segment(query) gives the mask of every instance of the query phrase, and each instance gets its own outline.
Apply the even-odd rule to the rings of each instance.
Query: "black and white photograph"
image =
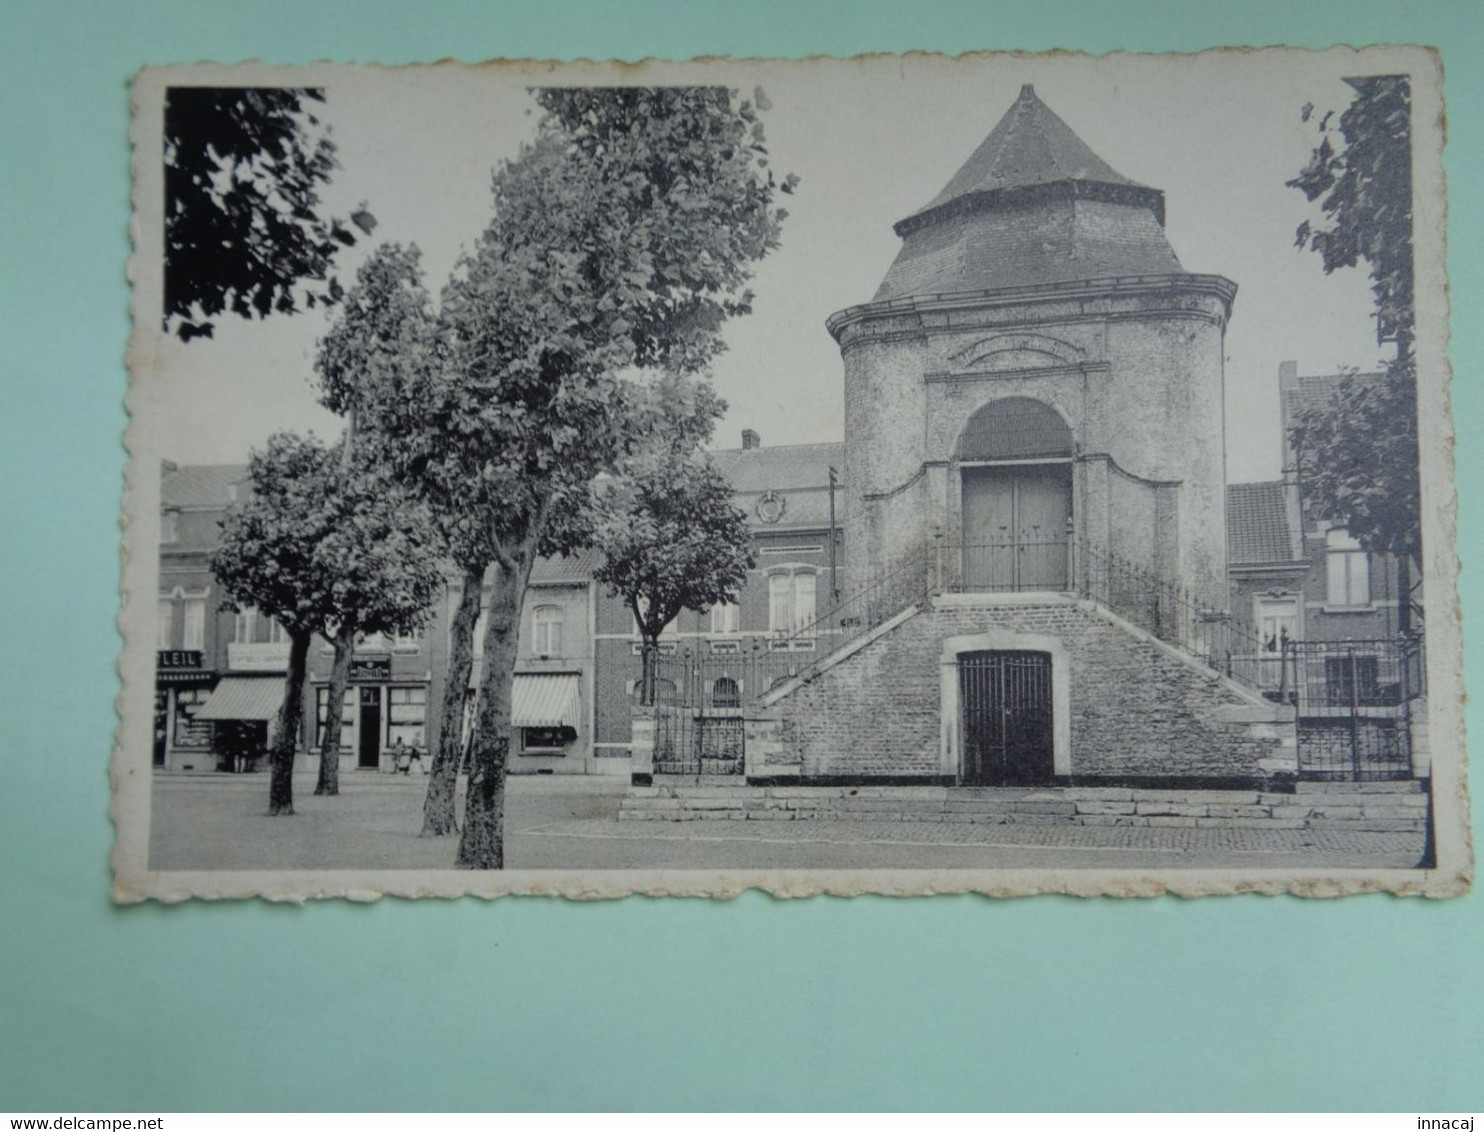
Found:
[[[1236,892],[1460,894],[1471,886],[1448,387],[1442,67],[1428,48],[1273,49],[1178,55],[902,55],[841,60],[295,67],[198,65],[141,71],[133,87],[133,309],[124,523],[122,696],[114,775],[115,899],[674,894],[1212,894]]]

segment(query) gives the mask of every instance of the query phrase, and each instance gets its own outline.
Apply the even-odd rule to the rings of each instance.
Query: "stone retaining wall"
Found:
[[[716,785],[661,785],[633,788],[620,805],[619,820],[691,821],[696,820],[821,820],[1194,827],[1269,829],[1344,829],[1360,832],[1421,832],[1425,827],[1428,797],[1418,782],[1390,783],[1300,783],[1294,793],[1274,793],[1257,790],[1162,790],[1089,787],[1030,789],[909,786],[895,787],[831,787]]]
[[[1212,782],[1237,779],[1271,782],[1296,775],[1298,759],[1290,709],[1266,702],[1193,659],[1091,603],[1067,597],[956,595],[939,599],[874,638],[847,650],[799,684],[763,701],[770,725],[765,736],[758,721],[749,726],[748,776],[853,779],[954,776],[959,768],[956,752],[943,749],[943,651],[945,639],[994,632],[1013,644],[1019,638],[1055,641],[1067,656],[1065,724],[1069,737],[1069,775],[1120,780],[1175,777]]]

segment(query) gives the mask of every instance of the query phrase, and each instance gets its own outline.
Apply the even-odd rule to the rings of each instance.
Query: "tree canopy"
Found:
[[[608,492],[603,501],[605,514],[594,540],[604,555],[593,577],[626,602],[638,623],[645,654],[642,702],[652,702],[653,654],[661,632],[684,609],[702,612],[716,604],[735,601],[755,561],[745,514],[732,503],[732,487],[713,463],[703,455],[667,450],[638,468]]]
[[[232,601],[253,605],[279,622],[290,636],[292,650],[278,737],[273,754],[274,778],[269,790],[273,812],[292,812],[290,774],[301,718],[305,655],[313,635],[332,637],[350,623],[361,633],[410,632],[425,624],[442,584],[436,535],[422,505],[411,499],[378,462],[365,458],[344,459],[340,451],[310,439],[283,432],[272,436],[265,450],[253,453],[249,465],[250,495],[223,519],[221,543],[211,556],[210,568]]]
[[[167,88],[165,102],[164,326],[183,340],[213,335],[213,318],[226,312],[246,318],[293,312],[338,299],[341,287],[329,273],[336,253],[373,229],[376,222],[363,204],[346,219],[322,216],[320,193],[338,165],[335,143],[311,104],[324,103],[323,90],[312,88],[174,87]]]
[[[635,379],[641,370],[694,375],[725,348],[719,331],[728,318],[749,312],[753,295],[745,288],[755,262],[777,245],[785,213],[774,200],[795,183],[771,172],[756,103],[723,88],[582,88],[537,91],[542,114],[535,140],[493,175],[494,218],[443,292],[438,318],[437,355],[393,427],[395,457],[439,514],[450,551],[473,586],[495,565],[472,752],[474,765],[458,862],[467,867],[500,867],[503,861],[501,820],[514,644],[526,579],[537,555],[574,551],[592,539],[594,479],[643,453],[669,423],[658,382]],[[464,651],[455,633],[455,658]]]
[[[1417,384],[1413,353],[1414,305],[1410,104],[1410,83],[1406,76],[1389,75],[1347,79],[1356,94],[1338,118],[1327,112],[1318,122],[1320,141],[1304,171],[1287,183],[1318,203],[1325,222],[1303,221],[1296,231],[1296,244],[1319,253],[1326,273],[1366,263],[1371,280],[1378,339],[1396,346],[1379,379],[1348,376],[1338,382],[1333,396],[1297,414],[1289,437],[1298,459],[1306,503],[1323,519],[1343,526],[1368,552],[1398,555],[1399,591],[1408,595],[1408,560],[1421,558],[1420,476],[1418,467]],[[1409,599],[1403,601],[1401,624],[1406,627]],[[1305,106],[1301,115],[1308,121],[1314,108]]]
[[[1309,201],[1319,201],[1324,223],[1302,222],[1296,232],[1296,245],[1310,248],[1321,256],[1326,274],[1364,261],[1370,271],[1379,341],[1398,341],[1400,354],[1408,352],[1413,323],[1413,275],[1410,83],[1406,75],[1386,75],[1346,79],[1356,94],[1337,120],[1331,110],[1318,121],[1320,140],[1303,172],[1286,184],[1302,191]],[[1300,114],[1306,122],[1313,114],[1311,103]]]

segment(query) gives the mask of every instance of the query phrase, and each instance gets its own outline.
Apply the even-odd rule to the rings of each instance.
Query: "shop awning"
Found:
[[[579,687],[580,677],[575,674],[517,674],[514,678],[512,701],[512,725],[516,727],[570,727],[577,730],[581,713],[581,705]]]
[[[285,681],[281,676],[256,678],[227,676],[222,679],[206,702],[194,717],[198,720],[272,720],[276,718],[281,707]]]

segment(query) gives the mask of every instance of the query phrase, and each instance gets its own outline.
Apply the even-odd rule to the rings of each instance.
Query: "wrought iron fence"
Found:
[[[1412,777],[1412,704],[1424,694],[1423,643],[1413,636],[1375,639],[1289,642],[1285,650],[1293,671],[1292,702],[1296,709],[1300,774],[1307,779],[1358,781],[1404,779]]]
[[[656,658],[656,774],[741,774],[743,769],[743,716],[759,697],[791,678],[807,675],[820,661],[935,593],[1053,591],[1095,601],[1122,618],[1277,703],[1297,707],[1302,772],[1311,777],[1404,777],[1410,774],[1410,703],[1423,693],[1421,647],[1417,639],[1334,642],[1293,641],[1283,629],[1262,628],[1229,608],[1224,594],[1207,596],[1168,580],[1151,567],[1112,555],[1089,540],[1066,537],[933,544],[901,557],[890,572],[874,579],[798,629],[741,644],[734,653],[683,650]]]
[[[793,676],[812,656],[767,647],[760,639],[734,653],[703,653],[688,648],[655,658],[655,724],[654,773],[665,775],[741,775],[744,771],[744,709],[774,685]]]

